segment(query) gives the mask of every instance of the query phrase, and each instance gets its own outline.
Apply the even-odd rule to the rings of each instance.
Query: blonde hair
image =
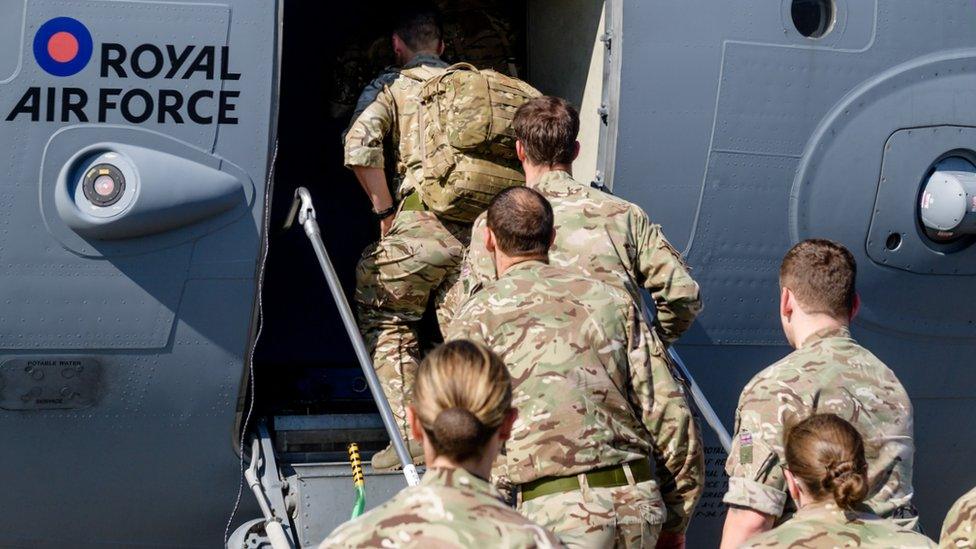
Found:
[[[512,391],[510,374],[498,355],[482,345],[466,340],[456,340],[441,345],[426,356],[418,370],[413,390],[413,409],[437,454],[458,462],[479,455],[491,437],[501,425],[511,409]]]
[[[851,509],[866,499],[868,488],[867,466],[863,439],[853,425],[834,414],[816,414],[798,423],[788,430],[785,443],[785,454],[787,465],[791,473],[803,481],[815,501],[833,500],[840,508]]]

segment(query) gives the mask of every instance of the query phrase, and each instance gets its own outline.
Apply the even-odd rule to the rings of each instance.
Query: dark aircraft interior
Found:
[[[285,5],[277,157],[265,278],[262,295],[263,323],[254,358],[256,417],[267,418],[278,447],[286,461],[330,461],[343,459],[347,440],[356,439],[366,456],[388,444],[361,371],[307,238],[300,229],[281,230],[296,187],[306,186],[312,193],[325,242],[350,302],[355,288],[354,267],[364,248],[378,237],[378,224],[373,221],[368,200],[350,171],[343,167],[342,136],[361,88],[393,60],[389,38],[393,1],[371,1],[356,3],[291,2]],[[573,54],[550,42],[536,46],[532,57],[526,32],[530,19],[555,24],[542,16],[549,1],[453,0],[440,2],[445,22],[446,61],[453,62],[471,56],[477,65],[517,74],[544,91],[552,87],[533,80],[534,73],[552,73],[556,70],[545,56]],[[600,3],[580,2],[581,10],[572,15],[584,24],[584,68],[600,23]],[[574,84],[579,103],[586,75]],[[438,334],[432,315],[424,330]],[[499,42],[508,53],[507,58],[498,57]]]

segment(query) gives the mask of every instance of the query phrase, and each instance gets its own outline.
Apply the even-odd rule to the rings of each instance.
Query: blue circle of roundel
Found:
[[[90,60],[93,52],[93,44],[92,37],[87,27],[78,20],[68,17],[58,17],[46,21],[36,32],[33,43],[33,53],[38,64],[47,72],[52,75],[61,77],[74,75],[84,69]],[[48,44],[52,37],[59,32],[66,32],[72,35],[78,43],[78,52],[71,60],[60,62],[51,57],[48,51]]]

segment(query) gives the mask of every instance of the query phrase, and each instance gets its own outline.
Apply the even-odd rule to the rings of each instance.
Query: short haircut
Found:
[[[527,157],[534,165],[568,164],[573,162],[576,151],[576,142],[580,125],[578,110],[561,97],[543,96],[531,100],[523,104],[516,112],[512,124],[516,139],[521,142]]]
[[[397,13],[393,31],[412,51],[429,50],[436,49],[443,36],[443,25],[440,13],[432,3],[423,1],[408,1]]]
[[[809,239],[799,243],[789,250],[783,260],[780,270],[780,286],[791,290],[807,314],[827,314],[836,318],[849,318],[855,303],[856,262],[850,251],[838,243],[823,239]]]
[[[543,195],[527,187],[519,186],[508,188],[494,197],[487,211],[487,226],[494,233],[497,247],[508,256],[547,255],[554,233],[554,221],[552,207]]]

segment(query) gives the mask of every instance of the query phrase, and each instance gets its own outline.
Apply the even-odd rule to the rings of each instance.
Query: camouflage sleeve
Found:
[[[485,247],[485,234],[486,218],[485,214],[481,214],[475,221],[472,228],[470,244],[465,253],[457,279],[448,291],[443,301],[439,306],[437,314],[442,333],[447,333],[447,327],[462,305],[486,284],[496,278],[496,273],[492,258]]]
[[[756,392],[756,383],[751,383],[743,390],[735,420],[735,432],[726,465],[726,471],[729,477],[728,491],[722,500],[726,503],[749,509],[775,517],[782,515],[788,497],[785,479],[777,450],[781,444],[781,428],[764,421],[756,405],[766,401]]]
[[[344,164],[348,167],[357,166],[379,168],[384,168],[383,142],[393,125],[395,112],[395,105],[392,95],[387,87],[389,78],[384,74],[369,84],[360,96],[350,125],[343,137],[344,149]]]
[[[636,307],[632,306],[628,319],[630,339],[630,372],[633,403],[641,413],[642,420],[651,435],[655,449],[654,458],[663,499],[668,510],[668,517],[662,529],[668,532],[685,532],[704,487],[704,459],[700,428],[690,409],[683,387],[674,377],[663,346],[645,323]]]
[[[444,341],[449,341],[461,339],[465,339],[490,346],[484,325],[478,320],[480,315],[485,312],[484,307],[476,300],[467,300],[460,308],[448,324],[446,330],[444,330]]]
[[[643,279],[638,281],[649,291],[656,305],[656,318],[655,323],[662,339],[667,343],[671,343],[680,337],[690,326],[702,309],[699,286],[691,276],[689,270],[680,253],[668,242],[659,225],[650,222],[645,212],[634,206],[632,213],[633,220],[631,224],[635,245],[635,272]]]
[[[939,546],[943,548],[976,547],[976,509],[976,488],[963,496],[953,504],[944,521],[942,528]]]

